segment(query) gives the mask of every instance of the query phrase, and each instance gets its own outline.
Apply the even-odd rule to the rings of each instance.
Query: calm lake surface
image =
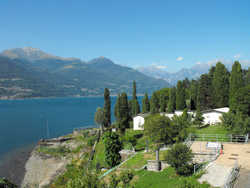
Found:
[[[85,97],[83,98],[59,98],[37,99],[13,100],[0,100],[0,156],[20,148],[37,144],[38,141],[43,138],[47,138],[47,119],[48,117],[49,137],[50,138],[56,137],[67,134],[72,133],[73,129],[77,127],[91,126],[95,126],[94,121],[94,115],[97,107],[103,107],[104,101],[103,97]],[[112,121],[115,120],[113,113],[117,97],[111,97],[111,103]],[[143,97],[138,97],[140,105]]]

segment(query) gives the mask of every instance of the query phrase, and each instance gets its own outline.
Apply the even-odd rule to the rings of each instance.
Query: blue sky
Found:
[[[211,60],[223,58],[227,60],[250,60],[250,1],[246,0],[237,0],[233,1],[227,0],[185,0],[181,1],[177,0],[170,1],[164,0],[81,0],[29,0],[0,0],[0,51],[11,48],[29,46],[40,49],[48,53],[64,57],[76,57],[87,61],[100,56],[104,56],[112,60],[117,63],[133,67],[155,65],[168,71],[176,71],[182,68],[190,68],[198,62],[206,62]]]

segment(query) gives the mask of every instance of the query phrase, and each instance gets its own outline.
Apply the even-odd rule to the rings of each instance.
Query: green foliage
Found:
[[[111,103],[110,96],[108,88],[105,88],[104,95],[104,99],[105,101],[103,111],[103,123],[104,127],[109,127],[111,124]]]
[[[240,113],[244,115],[250,116],[250,85],[243,87],[236,92],[231,102],[230,106],[230,110],[234,113]]]
[[[132,116],[133,118],[132,113],[132,102],[134,101],[130,100],[129,99],[128,103],[129,117],[130,122],[131,121],[133,120]]]
[[[83,137],[85,138],[89,135],[90,131],[89,130],[85,130],[84,132],[83,130]]]
[[[127,94],[124,92],[123,92],[120,99],[119,110],[119,115],[120,119],[118,119],[118,126],[120,133],[124,133],[126,128],[129,128],[129,110],[128,105]]]
[[[140,113],[140,108],[138,100],[137,102],[136,89],[136,84],[134,80],[133,83],[133,91],[132,106],[132,116]]]
[[[236,60],[234,64],[233,64],[229,79],[229,97],[230,101],[231,101],[235,94],[240,88],[244,86],[243,73],[242,74],[241,64],[237,61]]]
[[[147,135],[151,140],[157,144],[157,148],[160,148],[160,143],[162,142],[166,143],[170,140],[170,136],[169,134],[171,133],[170,126],[170,119],[166,116],[162,116],[158,114],[157,114],[153,116],[150,116],[146,119],[144,127],[145,129],[145,135]]]
[[[213,76],[212,84],[213,92],[213,101],[212,103],[215,108],[218,108],[228,106],[229,94],[228,96],[229,88],[229,83],[228,79],[229,73],[228,71],[222,63],[218,62],[216,65],[215,70]]]
[[[246,87],[248,85],[250,85],[250,67],[249,67],[246,74],[245,83]]]
[[[150,110],[150,105],[148,97],[148,95],[146,92],[142,101],[142,113],[148,113]]]
[[[115,106],[114,111],[114,115],[117,120],[119,120],[120,117],[118,116],[120,115],[119,110],[120,106],[120,102],[121,96],[120,98],[120,93],[118,93],[118,95]]]
[[[198,83],[194,81],[192,83],[191,81],[190,88],[190,109],[192,110],[196,110],[197,106],[197,102],[198,88]]]
[[[159,108],[160,108],[159,104],[159,100],[157,95],[156,92],[153,92],[152,96],[150,100],[150,112],[153,114],[155,114],[159,112]]]
[[[103,139],[103,141],[105,149],[105,153],[106,161],[107,162],[109,166],[113,167],[119,164],[121,160],[121,158],[119,152],[122,148],[122,146],[119,140],[119,135],[117,133],[108,131],[104,134]]]
[[[96,136],[91,136],[93,137],[88,138],[87,142],[87,146],[93,146],[96,140]]]
[[[203,118],[201,111],[199,109],[196,111],[195,120],[194,118],[194,123],[199,125],[199,129],[200,127],[200,126],[203,122],[204,120],[204,116]]]
[[[176,108],[176,90],[173,86],[173,88],[171,88],[169,96],[169,100],[167,108],[167,112],[173,112]]]
[[[203,74],[201,76],[198,88],[197,99],[197,109],[203,110],[212,108],[212,94],[211,96],[212,90],[212,81],[208,74]]]
[[[179,80],[177,84],[176,97],[176,109],[178,110],[182,110],[186,108],[185,95],[185,88],[183,87],[183,83],[180,81]]]
[[[103,130],[104,118],[104,112],[102,108],[100,107],[99,106],[96,110],[94,117],[94,121],[97,125],[101,125],[102,130]]]
[[[237,113],[235,114],[231,112],[227,113],[224,113],[222,116],[222,125],[227,131],[233,135],[242,135],[250,132],[250,117],[242,115],[241,113]]]
[[[168,101],[168,95],[167,97],[166,93],[162,93],[160,96],[160,112],[166,112],[167,105]]]
[[[191,149],[185,145],[181,143],[176,143],[168,152],[166,155],[166,160],[171,166],[175,168],[177,173],[181,175],[188,175],[192,173],[192,171],[190,168],[190,164],[192,161],[194,154],[193,154]]]
[[[122,182],[122,188],[129,188],[130,187],[130,183],[134,176],[134,173],[131,171],[125,171],[120,174],[120,178]]]
[[[54,157],[65,156],[69,153],[71,152],[71,150],[65,146],[51,147],[41,147],[41,145],[38,149],[38,152],[44,153],[54,156]]]
[[[110,184],[109,182],[109,188],[117,188],[120,181],[121,181],[119,177],[118,178],[115,174],[111,174],[110,178],[109,179]]]
[[[18,187],[10,181],[5,178],[1,178],[0,181],[0,187],[3,188],[13,188]]]

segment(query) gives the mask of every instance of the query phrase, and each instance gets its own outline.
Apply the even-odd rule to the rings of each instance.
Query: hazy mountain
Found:
[[[52,96],[79,96],[102,95],[105,88],[109,88],[111,94],[115,95],[119,92],[125,91],[130,95],[132,94],[133,80],[135,80],[137,84],[137,94],[143,94],[147,92],[150,94],[154,91],[162,88],[171,86],[167,82],[161,79],[156,79],[145,75],[131,68],[119,65],[104,57],[96,58],[88,62],[85,62],[75,58],[64,58],[48,54],[37,49],[29,47],[17,48],[3,51],[0,55],[1,56],[0,63],[0,78],[5,91],[9,91],[16,84],[10,80],[18,79],[19,83],[18,87],[21,89],[32,90],[29,94],[25,93],[21,94],[17,91],[13,93],[9,92],[12,96],[21,98],[35,96],[33,97]],[[48,88],[44,89],[47,84]],[[1,95],[2,97],[7,95]]]
[[[190,69],[184,68],[174,73],[171,73],[166,71],[162,69],[158,69],[157,67],[153,65],[146,67],[139,67],[137,70],[142,73],[148,76],[150,76],[156,78],[160,78],[165,80],[171,84],[176,84],[178,80],[182,80],[186,78],[191,79],[195,79],[199,77],[203,74],[208,73],[210,68],[213,66],[215,66],[218,61],[222,62],[226,67],[230,71],[234,62],[235,61],[230,61],[222,59],[218,60],[215,60],[209,61],[205,63],[200,63],[195,65],[191,68]],[[243,69],[248,69],[249,66],[250,68],[250,60],[243,60],[238,62],[242,63],[241,64]]]

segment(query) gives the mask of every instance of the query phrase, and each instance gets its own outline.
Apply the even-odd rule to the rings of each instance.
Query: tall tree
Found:
[[[132,102],[134,101],[130,100],[128,102],[129,116],[129,120],[132,121],[133,120],[132,109]]]
[[[157,95],[156,92],[153,92],[152,96],[150,100],[150,112],[153,114],[155,114],[159,112],[159,108],[160,108],[159,104],[159,100]]]
[[[229,95],[228,94],[229,88],[229,84],[228,80],[229,72],[221,62],[218,62],[216,65],[214,73],[212,82],[213,94],[213,105],[216,109],[217,108],[228,106]]]
[[[104,95],[104,99],[105,101],[103,111],[104,116],[103,119],[103,123],[104,127],[109,127],[111,124],[111,105],[110,94],[108,88],[105,88]]]
[[[166,112],[167,105],[168,99],[167,95],[165,93],[161,93],[160,98],[160,112]]]
[[[211,94],[210,96],[211,89],[210,84],[211,84],[209,75],[207,74],[206,74],[201,75],[201,76],[198,88],[197,99],[197,109],[202,110],[200,111],[211,108]]]
[[[229,79],[229,101],[231,101],[234,95],[240,88],[244,86],[243,74],[242,71],[241,64],[237,61],[235,61],[232,67],[232,68]]]
[[[171,88],[169,96],[168,106],[167,107],[167,112],[173,112],[176,108],[176,90],[174,86],[173,88]]]
[[[100,107],[99,106],[96,110],[96,112],[94,116],[94,120],[96,124],[101,126],[101,130],[103,131],[103,116],[104,118],[103,113],[103,109]]]
[[[176,97],[176,109],[178,110],[182,110],[186,108],[185,93],[185,88],[183,87],[183,83],[180,81],[179,80],[177,84]]]
[[[148,113],[150,110],[150,105],[148,97],[148,95],[146,92],[142,101],[142,113]]]
[[[198,88],[198,83],[194,81],[192,83],[191,81],[190,88],[190,109],[192,110],[196,110],[197,106],[197,102]]]
[[[114,111],[114,115],[117,121],[118,119],[119,121],[119,115],[120,115],[119,111],[120,105],[120,101],[121,97],[119,92],[118,95],[116,102]]]
[[[140,113],[140,107],[139,103],[137,99],[136,92],[136,83],[137,82],[133,81],[133,91],[132,106],[132,116]]]
[[[118,127],[120,132],[123,133],[124,133],[125,129],[128,128],[129,128],[129,115],[128,102],[127,95],[124,91],[121,96],[119,112],[119,116],[120,118],[118,122]]]
[[[194,123],[199,125],[199,129],[200,127],[200,126],[203,122],[204,120],[204,116],[203,118],[201,111],[199,109],[196,111],[195,120],[194,118]]]
[[[247,71],[245,81],[245,85],[250,85],[250,66]]]

